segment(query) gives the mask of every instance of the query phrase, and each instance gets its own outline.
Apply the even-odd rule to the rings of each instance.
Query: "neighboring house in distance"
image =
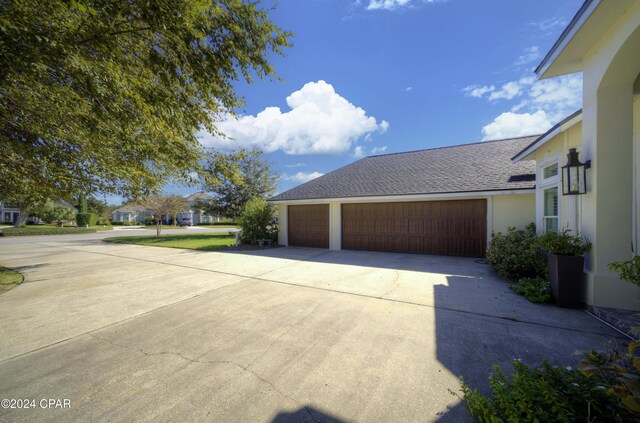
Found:
[[[0,202],[0,223],[13,225],[18,218],[20,214],[20,210],[18,208],[12,207],[8,204]]]
[[[512,226],[521,227],[535,221],[535,163],[529,162],[512,163],[511,158],[539,137],[524,137],[408,152],[367,157],[269,199],[278,206],[279,243],[283,245],[329,248],[333,250],[346,249],[420,253],[480,257],[485,255],[487,244],[493,232],[505,231]]]
[[[125,222],[139,224],[144,224],[146,218],[153,218],[152,214],[145,209],[144,207],[132,204],[127,204],[117,209],[112,212],[112,222]]]
[[[211,223],[220,221],[220,216],[212,216],[208,214],[203,210],[198,210],[195,206],[197,201],[209,201],[213,200],[213,197],[203,191],[200,191],[186,197],[185,200],[187,201],[188,209],[178,214],[177,218],[178,222],[185,218],[191,218],[193,225]]]
[[[535,160],[538,180],[537,197],[537,219],[543,229],[568,228],[588,238],[594,245],[585,260],[586,284],[583,300],[589,307],[640,310],[640,288],[620,280],[617,274],[608,269],[608,263],[629,259],[638,253],[640,246],[640,0],[587,0],[535,71],[539,78],[543,79],[583,71],[583,109],[566,119],[514,157],[514,163]],[[586,193],[582,195],[562,195],[562,175],[556,175],[567,162],[568,148],[576,148],[581,162],[591,161],[591,168],[586,170]],[[557,207],[552,205],[554,195],[557,199]]]
[[[19,218],[20,214],[20,209],[15,207],[11,207],[11,205],[6,203],[0,202],[0,223],[5,224],[9,224],[13,225],[15,221]],[[56,200],[56,203],[60,205],[72,209],[77,214],[77,209],[70,203],[64,200]],[[33,216],[28,216],[26,223],[40,223],[40,219]]]
[[[212,217],[203,210],[195,210],[195,203],[199,200],[208,201],[214,198],[202,191],[199,191],[185,198],[188,208],[177,214],[177,221],[180,222],[186,218],[190,218],[194,225],[205,223],[211,223],[220,220],[220,216]],[[144,224],[146,218],[153,218],[152,214],[142,206],[132,204],[128,204],[112,212],[112,222],[127,222],[139,224]],[[171,223],[172,216],[164,216],[163,221],[166,224]]]

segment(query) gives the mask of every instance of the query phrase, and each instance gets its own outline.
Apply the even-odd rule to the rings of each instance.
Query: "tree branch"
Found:
[[[144,31],[148,31],[152,27],[148,26],[146,27],[135,28],[124,30],[122,30],[111,32],[104,35],[108,36],[114,36],[123,34],[128,33]],[[84,44],[98,38],[98,36],[94,36],[83,40],[78,43],[80,44]]]

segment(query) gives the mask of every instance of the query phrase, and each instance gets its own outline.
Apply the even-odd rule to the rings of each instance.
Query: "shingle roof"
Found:
[[[197,192],[186,197],[185,196],[185,200],[189,202],[197,200],[209,200],[213,199],[213,197],[203,191],[199,191]]]
[[[113,211],[112,213],[136,213],[145,212],[146,208],[143,206],[131,203],[123,206]]]
[[[535,185],[535,162],[527,161],[512,163],[511,158],[536,139],[538,136],[523,137],[408,152],[367,157],[287,191],[272,197],[269,201],[356,197],[470,192],[533,189]]]

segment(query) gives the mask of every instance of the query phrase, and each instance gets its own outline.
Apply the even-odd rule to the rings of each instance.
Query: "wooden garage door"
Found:
[[[329,248],[329,204],[312,205],[288,206],[288,244],[291,246]]]
[[[342,248],[347,249],[434,254],[460,256],[481,257],[485,256],[487,231],[487,209],[486,200],[458,200],[452,201],[410,202],[359,204],[342,204]]]

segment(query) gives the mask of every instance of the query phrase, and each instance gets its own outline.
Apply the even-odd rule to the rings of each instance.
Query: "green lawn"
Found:
[[[26,225],[21,229],[28,229],[35,230],[45,228],[57,228],[61,227],[57,225],[47,224],[39,225],[41,224],[37,224],[33,225]],[[90,226],[89,229],[102,230],[112,230],[113,228],[112,226],[108,225],[104,226],[100,225],[96,225],[94,226]],[[65,225],[62,227],[67,228],[73,228],[76,226],[74,225]],[[1,233],[2,229],[0,229]]]
[[[18,285],[23,282],[24,278],[21,274],[15,271],[0,266],[0,292],[8,290]]]
[[[235,245],[235,237],[230,237],[227,233],[217,234],[208,233],[206,234],[163,235],[159,238],[155,236],[131,236],[107,238],[102,241],[115,243],[163,247],[210,251],[220,250],[231,245]]]

